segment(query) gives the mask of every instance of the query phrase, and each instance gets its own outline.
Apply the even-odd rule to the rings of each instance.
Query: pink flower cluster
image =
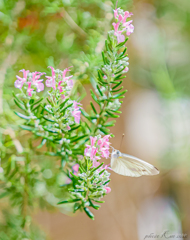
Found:
[[[25,84],[29,85],[27,87],[27,92],[30,97],[31,97],[34,90],[34,89],[30,87],[35,87],[37,92],[40,92],[44,90],[44,88],[43,79],[40,79],[40,78],[44,73],[36,72],[36,71],[31,73],[27,70],[23,69],[19,71],[22,72],[23,72],[23,77],[21,77],[17,75],[16,77],[17,79],[14,84],[16,88],[22,89],[23,85]],[[29,75],[30,74],[30,77]]]
[[[123,12],[120,11],[123,11],[119,8],[118,8],[114,10],[114,16],[117,21],[118,21],[117,23],[113,23],[114,31],[115,31],[114,34],[117,38],[118,43],[125,41],[125,36],[121,33],[126,32],[126,35],[129,36],[134,30],[134,26],[130,23],[132,23],[132,20],[128,21],[127,22],[127,18],[130,18],[133,14],[127,11]],[[122,13],[119,13],[120,12]]]
[[[72,78],[72,75],[67,77],[66,76],[67,71],[68,73],[70,67],[65,69],[62,74],[62,77],[59,73],[58,77],[59,81],[58,79],[58,84],[56,84],[56,78],[55,69],[53,67],[49,66],[50,69],[51,67],[52,75],[53,76],[46,76],[47,80],[46,81],[46,86],[49,87],[53,88],[55,91],[57,87],[58,91],[59,89],[59,93],[62,93],[62,99],[66,98],[65,97],[64,93],[63,95],[64,90],[65,90],[63,85],[66,85],[67,89],[67,91],[72,89],[73,85],[73,81],[68,79]]]
[[[72,116],[73,114],[76,123],[79,124],[80,122],[80,114],[81,116],[80,106],[78,105],[83,105],[75,101],[73,103],[74,110],[72,112]]]
[[[90,138],[91,145],[86,145],[86,147],[84,153],[85,156],[90,157],[90,158],[93,162],[93,166],[95,166],[95,167],[99,165],[99,162],[97,162],[101,157],[108,158],[109,156],[109,146],[110,144],[109,139],[110,135],[107,135],[102,138],[98,136],[92,137],[91,135]]]
[[[30,96],[31,97],[33,92],[36,90],[38,92],[40,92],[44,90],[44,86],[43,79],[40,79],[42,75],[46,74],[47,73],[36,72],[38,71],[32,72],[31,72],[28,70],[23,69],[19,71],[22,72],[23,72],[23,77],[21,77],[17,75],[16,77],[17,79],[14,84],[16,88],[22,89],[23,85],[25,85],[27,86],[27,90],[28,96]],[[46,81],[46,86],[48,87],[52,87],[55,91],[57,88],[62,95],[61,96],[62,99],[66,98],[65,97],[66,92],[70,91],[71,90],[73,86],[73,81],[69,78],[72,78],[72,76],[70,76],[66,77],[66,73],[71,70],[68,69],[70,68],[67,68],[63,71],[62,76],[59,73],[57,77],[59,80],[56,81],[56,75],[55,70],[53,67],[49,66],[50,69],[51,67],[52,75],[53,76],[46,76],[47,80]]]

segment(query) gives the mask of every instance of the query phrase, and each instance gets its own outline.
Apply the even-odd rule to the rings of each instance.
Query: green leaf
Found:
[[[122,42],[116,46],[117,49],[121,48],[128,40],[130,38],[127,37],[124,42]]]
[[[94,216],[90,211],[88,208],[84,207],[84,210],[88,217],[89,217],[93,220],[94,220]]]
[[[112,90],[111,92],[117,92],[123,89],[123,85],[122,87],[116,90]]]
[[[61,201],[56,204],[60,205],[59,204],[72,203],[82,200],[80,199],[71,199],[67,200]]]
[[[106,169],[104,169],[98,174],[100,175],[104,172],[105,172]]]
[[[124,91],[115,95],[114,94],[112,98],[115,99],[119,98],[119,97],[127,92],[127,90],[124,90]]]
[[[101,131],[106,135],[109,133],[109,129],[108,129],[101,127],[98,129]]]
[[[115,113],[117,113],[121,114],[123,112],[116,110],[109,110]]]
[[[22,125],[18,126],[24,130],[32,131],[36,128],[28,126],[24,125]]]
[[[102,206],[94,204],[93,203],[89,197],[88,199],[91,207],[92,207],[97,210]]]
[[[73,105],[73,103],[70,104],[64,108],[60,110],[60,113],[63,113],[63,115],[66,110],[67,109]]]
[[[119,80],[125,78],[126,78],[126,76],[122,76],[122,74],[117,75],[119,76],[115,76],[114,80]]]
[[[56,129],[52,129],[45,126],[43,126],[44,130],[52,133],[59,133],[59,132],[58,128],[56,131]]]
[[[91,129],[89,125],[85,122],[85,124],[89,131],[91,132]]]
[[[84,135],[78,137],[74,137],[74,138],[70,140],[70,143],[72,143],[80,140],[88,136],[88,134]]]
[[[60,109],[64,106],[69,99],[68,97],[64,102],[60,104]]]
[[[92,90],[93,89],[90,89],[91,95],[95,102],[97,102],[100,106],[100,103],[96,96]]]
[[[105,203],[105,201],[95,200],[97,199],[91,199],[94,201],[98,203]]]
[[[92,108],[95,114],[97,114],[97,112],[92,102],[90,102]]]
[[[105,185],[111,181],[110,179],[104,183],[102,184]]]
[[[32,110],[33,112],[39,108],[39,107],[43,105],[40,104],[38,105],[34,108]]]
[[[18,102],[23,103],[22,100],[19,99],[14,92],[13,90],[12,93],[14,97]]]
[[[120,116],[116,115],[115,115],[111,113],[108,111],[106,111],[107,114],[113,118],[118,118]]]
[[[110,44],[112,44],[112,39],[110,37],[109,32],[107,36],[107,37]]]
[[[109,44],[108,43],[107,38],[105,41],[105,44],[107,52],[110,52],[111,54],[112,50]]]
[[[88,113],[86,113],[84,109],[81,109],[81,112],[84,117],[88,119],[89,119],[90,115],[89,117]]]
[[[82,189],[67,189],[71,192],[84,192],[84,190]]]
[[[41,98],[37,101],[35,102],[31,105],[31,110],[33,107],[33,106],[38,104],[45,98],[43,97]]]
[[[108,63],[106,62],[104,52],[102,50],[102,58],[105,65]]]
[[[104,163],[102,162],[98,167],[94,168],[92,168],[91,173],[91,174],[102,166]]]
[[[127,57],[125,56],[124,55],[127,50],[126,46],[124,50],[120,55],[119,53],[119,57],[116,59],[119,60],[123,58],[123,57]]]
[[[14,100],[15,104],[21,109],[25,111],[26,109],[24,105],[19,102],[15,99]]]
[[[108,83],[104,81],[101,70],[99,68],[98,72],[98,76],[100,81],[104,84],[108,84]]]
[[[43,116],[44,119],[50,122],[55,122],[55,121],[50,119],[45,116]]]
[[[113,89],[117,88],[123,81],[118,82],[114,87],[111,88]]]
[[[98,85],[96,85],[96,87],[101,96],[103,96],[103,94]]]
[[[110,127],[114,126],[116,121],[114,120],[109,122],[108,122],[104,124],[104,127]]]
[[[42,139],[41,144],[37,146],[37,149],[41,148],[46,142],[47,140],[46,139]]]
[[[74,131],[75,130],[79,128],[80,127],[81,127],[80,123],[78,126],[72,127],[71,128],[68,132]]]
[[[125,65],[121,70],[118,71],[114,74],[116,75],[122,72],[126,67]]]
[[[71,171],[70,173],[74,179],[78,180],[80,178],[78,177]]]
[[[30,116],[26,116],[18,112],[14,111],[15,114],[21,118],[26,120],[30,120],[31,117]]]
[[[74,208],[74,213],[78,210],[79,210],[82,205],[78,203],[75,203]]]

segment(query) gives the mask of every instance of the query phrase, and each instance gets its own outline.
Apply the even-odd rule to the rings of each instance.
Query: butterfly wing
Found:
[[[155,175],[159,174],[159,172],[157,168],[150,164],[140,159],[130,155],[126,154],[120,154],[122,155],[116,158],[112,157],[111,160],[111,166],[112,170],[121,175],[135,177],[139,177],[143,175]]]

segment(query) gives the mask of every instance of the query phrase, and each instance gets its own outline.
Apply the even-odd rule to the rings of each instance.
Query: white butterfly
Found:
[[[143,175],[155,175],[159,174],[159,170],[157,168],[150,164],[140,159],[130,155],[121,153],[120,151],[114,149],[111,155],[111,169],[115,172],[121,175],[135,177],[139,177]]]

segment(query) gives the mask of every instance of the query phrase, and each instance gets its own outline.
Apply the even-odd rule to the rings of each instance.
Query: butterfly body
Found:
[[[143,175],[155,175],[159,174],[159,172],[157,168],[150,164],[140,159],[130,155],[121,153],[120,151],[114,149],[111,155],[111,167],[113,171],[121,175],[135,177],[139,177]]]

